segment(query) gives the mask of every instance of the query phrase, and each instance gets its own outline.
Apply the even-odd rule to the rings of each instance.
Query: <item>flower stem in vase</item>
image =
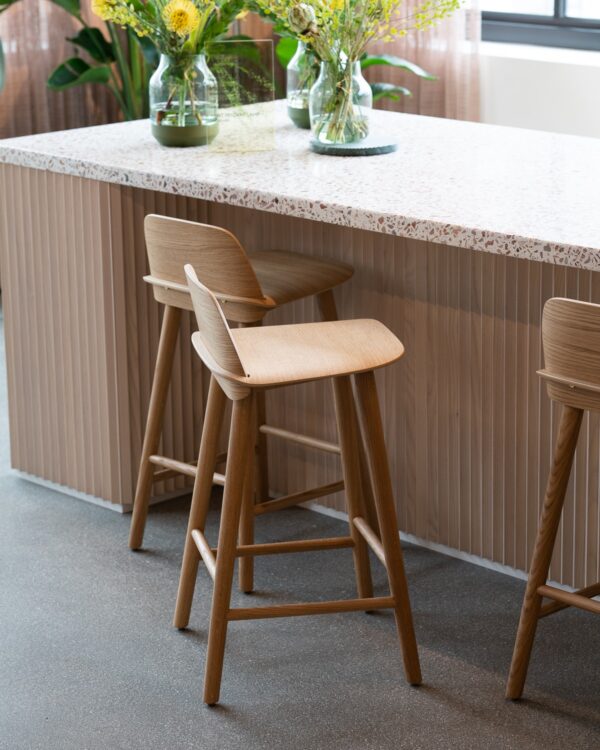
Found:
[[[184,127],[186,123],[186,82],[179,83],[179,97],[178,120],[177,126]]]

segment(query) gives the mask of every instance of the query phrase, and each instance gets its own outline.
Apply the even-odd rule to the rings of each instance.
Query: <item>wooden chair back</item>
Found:
[[[232,377],[243,377],[245,372],[228,324],[219,302],[213,293],[204,285],[200,282],[194,268],[191,264],[186,264],[184,270],[194,311],[197,319],[198,331],[192,337],[194,346],[204,363],[217,378],[225,391],[231,397],[228,386],[223,380]]]
[[[144,227],[150,274],[144,279],[153,285],[155,298],[162,303],[191,310],[192,306],[183,269],[186,263],[192,264],[200,281],[226,304],[227,318],[239,322],[251,322],[261,319],[270,307],[264,296],[253,268],[244,249],[235,236],[223,228],[179,219],[151,214],[145,217]]]
[[[550,398],[573,407],[583,409],[600,410],[600,305],[564,298],[552,298],[546,303],[543,313],[542,327],[545,367],[539,374],[546,380]]]

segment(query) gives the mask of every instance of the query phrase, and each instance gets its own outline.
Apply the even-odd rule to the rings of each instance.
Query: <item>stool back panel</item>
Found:
[[[553,298],[546,303],[543,314],[542,331],[545,365],[545,374],[548,379],[548,391],[550,398],[583,409],[600,409],[600,305],[563,298]]]
[[[186,279],[183,269],[185,264],[192,264],[201,283],[216,293],[262,300],[263,296],[262,290],[244,249],[233,234],[219,227],[157,215],[148,215],[145,219],[145,236],[151,275],[164,280],[186,284]]]
[[[199,337],[202,345],[202,350],[200,354],[206,366],[214,372],[235,376],[244,376],[244,369],[219,302],[211,291],[199,281],[192,264],[186,264],[185,273],[199,329],[195,337]]]

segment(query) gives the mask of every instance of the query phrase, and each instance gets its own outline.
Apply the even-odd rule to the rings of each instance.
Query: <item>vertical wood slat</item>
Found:
[[[543,302],[557,293],[600,302],[600,274],[431,244],[55,174],[2,166],[0,235],[8,372],[12,463],[17,468],[119,504],[131,503],[162,313],[140,276],[147,271],[142,218],[152,211],[223,225],[236,233],[249,249],[273,247],[335,257],[355,265],[355,277],[336,293],[340,316],[381,318],[404,342],[408,353],[402,362],[377,375],[401,528],[420,537],[524,570],[530,557],[558,419],[534,371],[541,365],[540,325]],[[551,576],[581,587],[600,579],[600,458],[599,417],[594,414],[585,420]],[[195,456],[207,383],[188,343],[194,322],[184,315],[163,443],[165,451],[187,460]],[[336,438],[330,390],[322,383],[269,393],[268,408],[271,423],[331,440]],[[290,491],[336,480],[340,471],[337,458],[270,440],[273,490]],[[311,299],[272,313],[267,323],[314,320],[317,312]],[[156,489],[167,492],[185,484],[180,478]],[[343,510],[341,494],[323,501]],[[192,408],[183,406],[191,394]]]
[[[341,317],[376,317],[388,325],[405,343],[407,353],[403,361],[379,378],[401,528],[426,540],[443,544],[525,571],[530,558],[559,415],[550,402],[535,372],[542,365],[541,312],[546,299],[559,294],[600,302],[600,274],[397,238],[329,226],[324,233],[319,223],[212,204],[209,220],[233,230],[249,249],[257,249],[267,237],[271,246],[336,257],[354,265],[355,279],[336,292]],[[578,587],[600,579],[600,516],[598,505],[600,466],[599,416],[589,415],[577,454],[575,476],[569,489],[560,545],[556,551],[552,577]],[[299,473],[297,455],[289,472],[290,448],[278,446],[272,479],[278,491],[296,491],[313,481],[330,481],[336,458],[303,454]],[[269,412],[275,424],[301,431],[313,430],[323,412],[321,397],[305,400],[286,390]],[[277,312],[270,322],[291,322],[298,319],[298,306]],[[332,505],[343,510],[340,496]],[[327,426],[322,426],[318,436],[325,437]]]

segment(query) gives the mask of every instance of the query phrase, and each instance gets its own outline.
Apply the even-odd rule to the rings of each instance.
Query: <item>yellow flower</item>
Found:
[[[162,12],[162,16],[168,29],[173,32],[182,37],[189,36],[198,26],[200,22],[200,15],[198,9],[191,0],[171,0],[164,8]],[[100,3],[103,0],[95,0]]]
[[[140,36],[145,36],[148,32],[141,24],[127,4],[127,0],[91,0],[91,6],[93,13],[105,21],[110,21],[123,27],[129,26]]]
[[[99,17],[103,20],[111,20],[113,12],[114,4],[111,0],[92,0],[91,5],[93,13]]]

